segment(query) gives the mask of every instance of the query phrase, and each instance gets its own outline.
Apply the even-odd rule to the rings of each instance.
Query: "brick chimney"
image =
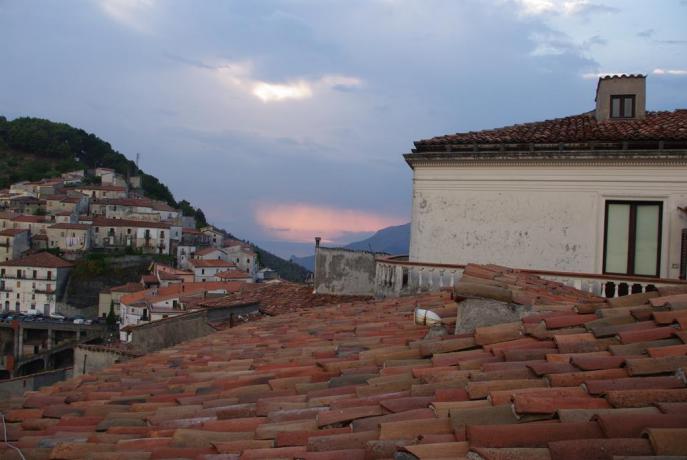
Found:
[[[642,75],[621,75],[606,76],[599,78],[596,93],[596,107],[595,114],[597,121],[613,120],[642,119],[645,117],[646,107],[646,76]]]

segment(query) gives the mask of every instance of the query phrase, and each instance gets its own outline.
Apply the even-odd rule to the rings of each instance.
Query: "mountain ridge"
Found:
[[[379,230],[369,237],[363,240],[351,243],[340,247],[344,249],[360,251],[366,251],[396,255],[407,254],[409,249],[410,233],[410,223],[400,225],[387,227]],[[301,257],[291,256],[289,260],[313,272],[315,259],[314,255]]]

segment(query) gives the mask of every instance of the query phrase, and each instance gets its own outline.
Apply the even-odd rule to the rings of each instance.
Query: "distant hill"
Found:
[[[364,250],[374,252],[384,252],[389,254],[398,255],[407,254],[409,250],[410,234],[410,223],[389,227],[380,230],[370,237],[366,239],[343,246],[343,248],[354,250]],[[289,260],[311,271],[314,271],[314,255],[303,257],[292,256]]]
[[[171,206],[181,209],[184,215],[195,217],[199,227],[207,225],[205,216],[201,208],[195,208],[186,200],[176,201],[170,189],[155,177],[144,172],[125,156],[113,149],[111,145],[93,134],[66,124],[38,118],[22,117],[10,120],[0,115],[0,189],[7,188],[14,183],[22,181],[35,181],[46,178],[56,177],[63,173],[80,169],[93,169],[97,167],[111,168],[125,176],[139,175],[142,179],[142,191],[147,197],[167,202]],[[281,277],[290,281],[303,282],[308,275],[308,271],[299,266],[254,246],[262,263],[278,272]]]

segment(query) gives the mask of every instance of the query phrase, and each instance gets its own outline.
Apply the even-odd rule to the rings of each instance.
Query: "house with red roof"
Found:
[[[128,190],[125,186],[111,185],[82,185],[74,186],[74,191],[75,190],[93,199],[116,198],[126,198],[128,195]]]
[[[102,317],[106,317],[110,310],[110,306],[113,306],[114,313],[116,316],[120,316],[120,301],[122,297],[128,294],[144,291],[145,287],[142,283],[130,282],[123,285],[116,286],[102,291],[99,295],[99,302],[98,315]]]
[[[32,235],[40,233],[45,233],[46,229],[53,224],[52,220],[48,216],[34,215],[18,215],[12,219],[12,227],[14,228],[27,229]]]
[[[415,142],[412,151],[404,156],[413,173],[413,202],[409,261],[426,263],[463,264],[468,262],[489,263],[532,269],[644,277],[686,278],[687,265],[687,109],[659,112],[647,110],[646,79],[643,75],[606,76],[598,80],[594,110],[578,115],[481,131],[450,134]]]
[[[216,259],[193,259],[188,262],[189,268],[194,274],[194,278],[196,282],[220,281],[220,279],[215,276],[219,273],[238,269],[235,263],[224,260]]]
[[[248,274],[255,279],[257,276],[258,271],[257,254],[248,243],[237,240],[227,240],[224,246],[224,250],[228,256],[228,260],[236,263],[238,269]]]
[[[0,263],[0,304],[5,312],[17,312],[26,313],[30,310],[37,310],[46,315],[55,313],[58,299],[60,299],[68,279],[72,264],[48,252],[40,252],[21,258]]]

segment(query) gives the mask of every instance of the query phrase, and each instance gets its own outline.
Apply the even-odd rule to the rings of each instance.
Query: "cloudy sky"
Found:
[[[244,238],[264,243],[282,253],[299,252],[297,242],[310,245],[315,234],[337,243],[350,241],[379,228],[409,221],[412,175],[400,156],[418,139],[460,131],[482,129],[579,113],[592,109],[597,75],[605,73],[638,72],[648,74],[648,109],[687,108],[687,0],[616,1],[612,0],[338,0],[225,1],[137,0],[0,0],[0,113],[10,118],[27,115],[65,122],[97,134],[131,159],[140,152],[142,168],[167,183],[178,199],[186,198],[203,208],[210,220]]]

